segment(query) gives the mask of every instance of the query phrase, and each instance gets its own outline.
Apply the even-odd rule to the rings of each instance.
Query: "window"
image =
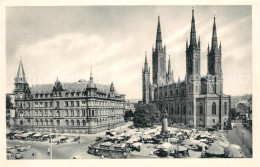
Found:
[[[77,117],[81,116],[80,115],[80,111],[78,110],[76,110],[77,113]]]
[[[80,122],[81,121],[77,120],[77,126],[80,126]]]
[[[74,115],[74,110],[71,110],[71,115],[69,116],[73,117]]]
[[[35,116],[38,116],[38,110],[35,110]]]
[[[224,107],[224,113],[226,116],[227,112],[227,102],[225,102]]]
[[[216,115],[216,104],[217,103],[213,102],[212,107],[212,115]]]
[[[20,111],[19,113],[19,117],[23,117],[24,116],[23,111]]]
[[[215,124],[215,119],[213,119],[213,123]]]
[[[50,120],[51,124],[52,126],[53,124],[53,120]]]
[[[65,101],[65,107],[68,107],[68,101]]]
[[[177,114],[179,114],[179,104],[177,107]]]
[[[74,126],[74,120],[71,120],[71,125]]]
[[[48,125],[48,121],[49,120],[45,119],[45,125]]]
[[[186,115],[186,107],[184,103],[183,114]]]
[[[203,107],[201,102],[199,106],[200,115],[204,114],[203,113]]]
[[[47,108],[47,102],[44,102],[44,107]]]
[[[37,118],[35,123],[37,124],[35,125],[38,125],[38,121]]]
[[[85,114],[85,110],[82,110],[82,115],[84,118]]]
[[[60,111],[58,110],[56,114],[57,117],[60,117]]]
[[[30,102],[27,102],[27,107],[30,108]]]
[[[59,101],[56,101],[56,106],[59,107],[60,107],[60,105]]]
[[[86,106],[86,101],[81,101],[82,105],[80,106]]]
[[[92,110],[92,116],[94,116],[94,110]]]
[[[173,96],[173,92],[174,91],[170,90],[170,96]]]
[[[43,115],[47,116],[48,114],[48,110],[45,110],[45,114]]]
[[[83,126],[86,126],[86,121],[84,119],[82,122]]]
[[[68,115],[68,110],[65,110],[65,116],[68,117],[69,113]]]
[[[69,122],[70,121],[66,120],[66,126],[69,126]]]
[[[72,104],[69,106],[74,107],[74,101],[69,102]]]
[[[49,102],[49,107],[52,107],[52,102]]]
[[[20,124],[21,125],[23,125],[23,121],[21,119]]]
[[[60,120],[57,120],[57,125],[60,126]]]
[[[79,107],[79,101],[76,101],[76,107]]]
[[[43,107],[43,102],[38,103],[40,104],[40,107]]]

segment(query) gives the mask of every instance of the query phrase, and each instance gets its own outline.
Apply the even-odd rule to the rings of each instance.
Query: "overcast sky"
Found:
[[[126,94],[127,99],[142,98],[142,67],[144,63],[144,56],[146,50],[148,55],[148,64],[151,66],[152,47],[155,42],[156,35],[157,19],[159,13],[161,20],[162,39],[167,48],[167,56],[171,54],[172,65],[175,81],[180,77],[182,81],[185,75],[185,54],[186,38],[189,38],[192,6],[95,6],[90,7],[7,7],[6,13],[6,17],[7,89],[7,93],[13,90],[14,77],[18,69],[20,55],[21,55],[27,79],[30,85],[35,84],[54,83],[58,75],[60,82],[72,82],[82,79],[89,80],[90,66],[92,60],[94,81],[103,84],[109,84],[113,81],[118,92]],[[218,41],[222,41],[222,66],[224,78],[224,94],[241,95],[247,93],[252,93],[252,29],[251,6],[194,6],[197,36],[200,36],[201,42],[201,74],[206,76],[207,70],[207,50],[208,42],[211,42],[213,19],[215,13],[216,19]]]

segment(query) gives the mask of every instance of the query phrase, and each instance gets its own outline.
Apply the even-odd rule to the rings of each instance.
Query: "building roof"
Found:
[[[75,82],[65,83],[61,82],[61,84],[64,90],[66,90],[70,92],[74,91],[75,92],[84,92],[87,87],[87,83],[88,85],[89,81],[85,82]],[[52,92],[52,91],[54,84],[40,84],[36,85],[33,85],[30,89],[32,93],[47,93]],[[106,85],[96,84],[97,90],[98,92],[102,92],[106,93],[110,92],[110,85]]]

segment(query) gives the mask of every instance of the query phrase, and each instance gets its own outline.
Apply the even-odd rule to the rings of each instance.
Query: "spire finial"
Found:
[[[190,44],[191,46],[195,46],[197,42],[196,41],[196,33],[195,22],[194,13],[194,9],[192,9],[192,18],[191,25],[190,40]]]
[[[92,66],[92,62],[91,60],[91,64],[90,77],[91,82],[93,79]]]

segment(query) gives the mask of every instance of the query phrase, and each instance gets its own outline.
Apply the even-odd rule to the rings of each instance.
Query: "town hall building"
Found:
[[[115,90],[113,82],[111,85],[106,85],[96,84],[93,77],[92,68],[91,69],[89,81],[80,80],[77,82],[67,83],[63,83],[58,80],[58,77],[54,84],[44,84],[34,85],[30,87],[27,82],[23,65],[21,59],[20,62],[17,75],[15,78],[15,88],[13,93],[15,98],[15,115],[11,123],[11,128],[15,129],[45,132],[76,133],[87,133],[91,134],[115,128],[124,124],[125,96],[124,94],[120,94]]]
[[[158,17],[158,21],[155,48],[152,49],[152,71],[149,69],[147,59],[147,53],[145,56],[145,62],[142,71],[142,99],[143,103],[154,103],[162,113],[166,108],[168,114],[169,123],[183,123],[186,125],[192,125],[196,127],[208,127],[219,126],[222,128],[230,126],[231,96],[223,94],[223,83],[222,60],[222,48],[221,43],[218,43],[217,36],[216,20],[214,15],[212,38],[211,41],[211,46],[208,45],[207,58],[207,75],[202,76],[200,71],[201,61],[201,48],[200,37],[197,40],[195,24],[194,10],[192,8],[192,15],[190,36],[190,40],[186,39],[186,74],[184,80],[174,81],[174,76],[171,64],[170,55],[168,61],[168,69],[166,69],[166,46],[162,44],[162,37],[161,32],[160,17]],[[150,76],[152,72],[152,84],[150,78]]]

